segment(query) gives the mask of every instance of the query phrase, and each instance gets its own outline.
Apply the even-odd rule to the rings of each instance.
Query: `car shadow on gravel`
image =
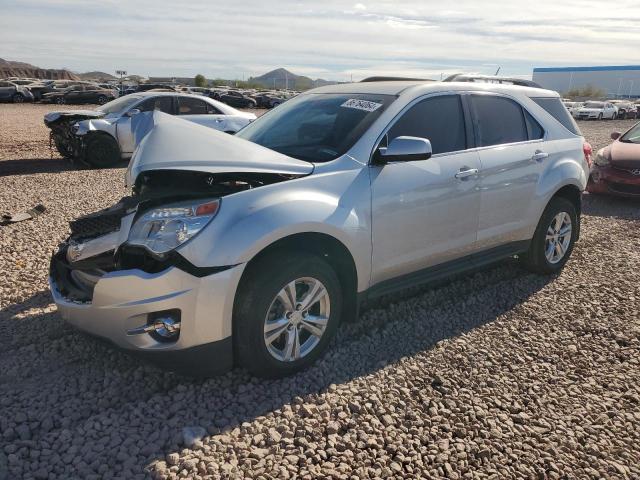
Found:
[[[6,176],[35,174],[44,173],[60,173],[72,170],[102,170],[97,168],[89,166],[79,162],[61,158],[53,158],[49,159],[43,158],[37,158],[35,159],[21,159],[0,161],[0,177]],[[128,161],[123,161],[111,167],[106,167],[107,170],[111,169],[126,168]]]
[[[583,202],[582,211],[586,215],[599,217],[620,219],[625,220],[640,220],[640,199],[627,198],[605,195],[584,194],[582,198]]]
[[[133,436],[125,445],[135,446],[135,451],[127,453],[135,458],[129,473],[141,472],[184,448],[183,428],[201,426],[208,435],[227,434],[261,416],[282,415],[294,403],[321,404],[325,402],[325,393],[345,382],[367,382],[370,375],[402,362],[405,357],[425,356],[429,350],[464,341],[464,333],[492,322],[507,312],[516,308],[554,279],[528,274],[511,261],[436,287],[408,290],[387,298],[363,311],[357,320],[343,324],[326,355],[308,370],[287,378],[274,380],[256,379],[240,368],[212,379],[196,379],[161,370],[76,331],[65,325],[54,310],[50,309],[45,291],[0,311],[0,327],[13,338],[13,353],[5,352],[0,356],[5,372],[0,378],[6,399],[3,406],[7,418],[26,417],[30,448],[41,450],[54,443],[63,449],[67,438],[82,436],[82,445],[93,452],[96,465],[107,464],[117,471],[124,467],[114,454],[121,446],[123,440]],[[434,397],[448,395],[447,379],[434,381],[434,373],[426,365],[423,373],[424,387],[432,389]],[[3,440],[20,444],[19,435],[28,436],[23,426],[13,425]],[[146,438],[140,439],[136,432],[143,418]],[[90,474],[93,463],[86,472],[75,471],[79,475]]]

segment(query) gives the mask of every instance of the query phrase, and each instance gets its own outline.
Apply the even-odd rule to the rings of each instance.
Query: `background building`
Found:
[[[582,89],[590,86],[603,91],[608,98],[640,98],[640,65],[632,65],[630,66],[604,66],[582,67],[540,68],[533,68],[533,80],[545,88],[565,93],[571,90]]]

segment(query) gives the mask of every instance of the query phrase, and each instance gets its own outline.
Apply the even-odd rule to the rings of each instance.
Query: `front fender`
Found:
[[[107,133],[116,138],[115,125],[111,122],[107,121],[103,119],[87,119],[89,120],[84,120],[77,123],[78,126],[74,133],[78,136],[82,137],[92,132],[100,131]]]
[[[338,239],[351,253],[358,273],[359,290],[367,288],[370,275],[371,248],[370,219],[370,192],[367,168],[321,175],[314,175],[246,191],[223,198],[219,214],[202,233],[179,249],[182,255],[197,266],[212,266],[233,265],[248,262],[264,249],[280,239],[299,233],[322,233]]]

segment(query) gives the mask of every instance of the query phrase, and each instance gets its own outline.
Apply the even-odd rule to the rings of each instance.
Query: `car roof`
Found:
[[[305,93],[319,93],[326,94],[330,93],[345,94],[367,94],[400,95],[404,93],[418,93],[423,94],[450,91],[480,91],[495,92],[533,97],[560,97],[557,92],[538,88],[513,85],[478,82],[445,82],[423,81],[382,81],[378,82],[364,82],[340,84],[325,86],[310,90]]]

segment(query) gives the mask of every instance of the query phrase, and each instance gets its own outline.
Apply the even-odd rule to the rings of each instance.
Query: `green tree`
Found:
[[[200,87],[206,87],[207,83],[207,81],[205,77],[201,74],[197,74],[194,79],[195,86]]]

